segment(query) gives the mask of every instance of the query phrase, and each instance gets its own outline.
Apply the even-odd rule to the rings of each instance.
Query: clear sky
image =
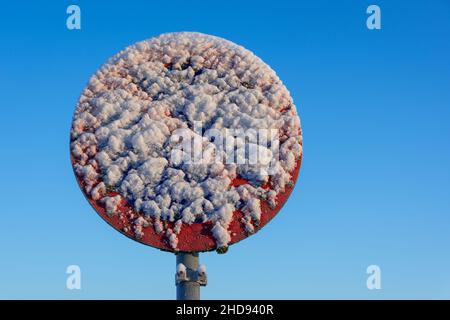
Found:
[[[175,297],[175,256],[128,240],[103,222],[90,207],[76,184],[69,160],[69,130],[76,101],[91,74],[114,53],[137,41],[170,31],[197,31],[223,37],[244,46],[260,57],[274,69],[290,91],[298,108],[304,132],[304,159],[299,181],[288,203],[274,220],[257,234],[231,247],[227,254],[205,253],[200,259],[208,268],[209,285],[201,290],[205,299],[387,298],[450,298],[450,3],[446,1],[373,1],[354,0],[332,1],[128,1],[7,1],[0,6],[0,173],[0,298],[146,298],[171,299]],[[382,30],[368,30],[366,26],[366,8],[373,3],[382,7]],[[78,264],[82,271],[82,290],[66,290],[66,266]],[[381,290],[368,290],[366,286],[366,267],[377,264],[382,270]],[[81,30],[66,29],[66,7],[73,3],[81,7]]]

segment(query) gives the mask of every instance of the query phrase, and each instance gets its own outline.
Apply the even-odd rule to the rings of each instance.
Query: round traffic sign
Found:
[[[228,246],[255,233],[274,217],[287,199],[297,179],[302,157],[302,135],[299,118],[290,94],[272,69],[251,52],[227,40],[199,33],[182,32],[164,34],[128,47],[115,55],[93,75],[79,99],[73,119],[71,134],[71,159],[77,180],[88,201],[103,219],[123,234],[142,243],[167,251],[194,252],[213,250],[224,252]]]

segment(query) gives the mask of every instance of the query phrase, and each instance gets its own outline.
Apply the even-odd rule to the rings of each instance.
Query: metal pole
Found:
[[[177,292],[176,294],[177,300],[200,300],[200,286],[206,285],[206,274],[203,272],[199,272],[199,253],[177,253],[176,256],[177,271],[176,276],[176,282]]]

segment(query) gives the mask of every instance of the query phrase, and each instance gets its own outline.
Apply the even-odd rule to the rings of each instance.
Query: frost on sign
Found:
[[[260,229],[278,212],[290,193],[297,178],[302,156],[302,138],[300,124],[292,98],[273,70],[248,50],[224,39],[198,33],[169,33],[130,46],[114,56],[93,75],[78,101],[71,129],[71,157],[75,174],[82,190],[93,207],[110,225],[129,237],[141,242],[164,250],[190,252],[218,249],[222,250]]]

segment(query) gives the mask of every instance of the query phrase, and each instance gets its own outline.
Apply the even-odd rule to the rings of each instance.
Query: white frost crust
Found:
[[[299,120],[290,94],[271,68],[249,51],[224,39],[198,33],[181,32],[165,34],[130,46],[112,57],[90,80],[79,100],[73,121],[71,150],[76,162],[74,169],[93,199],[103,201],[109,216],[114,214],[120,201],[120,196],[111,197],[105,196],[107,188],[115,190],[146,217],[155,218],[153,226],[158,233],[164,232],[172,248],[177,249],[177,236],[183,223],[214,221],[212,231],[218,247],[226,246],[231,238],[228,227],[233,218],[233,212],[240,208],[244,214],[244,223],[248,232],[254,232],[253,223],[258,223],[261,216],[261,201],[267,201],[273,208],[276,204],[276,197],[291,181],[291,174],[302,154],[302,140]],[[279,160],[275,159],[271,151],[258,143],[251,144],[246,158],[257,152],[262,158],[262,164],[252,165],[226,164],[227,151],[194,131],[194,121],[202,121],[205,129],[275,129],[279,134]],[[180,128],[199,140],[204,148],[204,164],[186,164],[186,155],[170,137]],[[276,169],[271,178],[271,190],[259,187],[269,181],[269,176],[263,172],[270,162]],[[248,180],[250,184],[235,187],[230,184],[238,176]],[[141,238],[145,224],[140,220],[135,226],[135,235]],[[164,230],[162,221],[175,222],[174,229]],[[245,143],[229,134],[226,139],[235,140],[237,146]],[[222,161],[211,161],[215,152],[222,156]]]
[[[182,263],[178,263],[177,265],[176,272],[179,274],[185,274],[186,272],[186,266]]]
[[[219,222],[216,222],[216,223],[212,229],[212,231],[211,229],[213,235],[216,240],[217,246],[218,248],[227,246],[231,239],[231,237],[227,229],[222,226]]]
[[[115,195],[117,196],[109,197],[105,197],[101,200],[104,204],[106,209],[106,213],[109,215],[114,215],[121,200],[121,196],[119,195]]]
[[[201,266],[200,264],[197,270],[198,273],[201,274],[206,274],[207,268],[206,270],[206,266],[202,264]]]

